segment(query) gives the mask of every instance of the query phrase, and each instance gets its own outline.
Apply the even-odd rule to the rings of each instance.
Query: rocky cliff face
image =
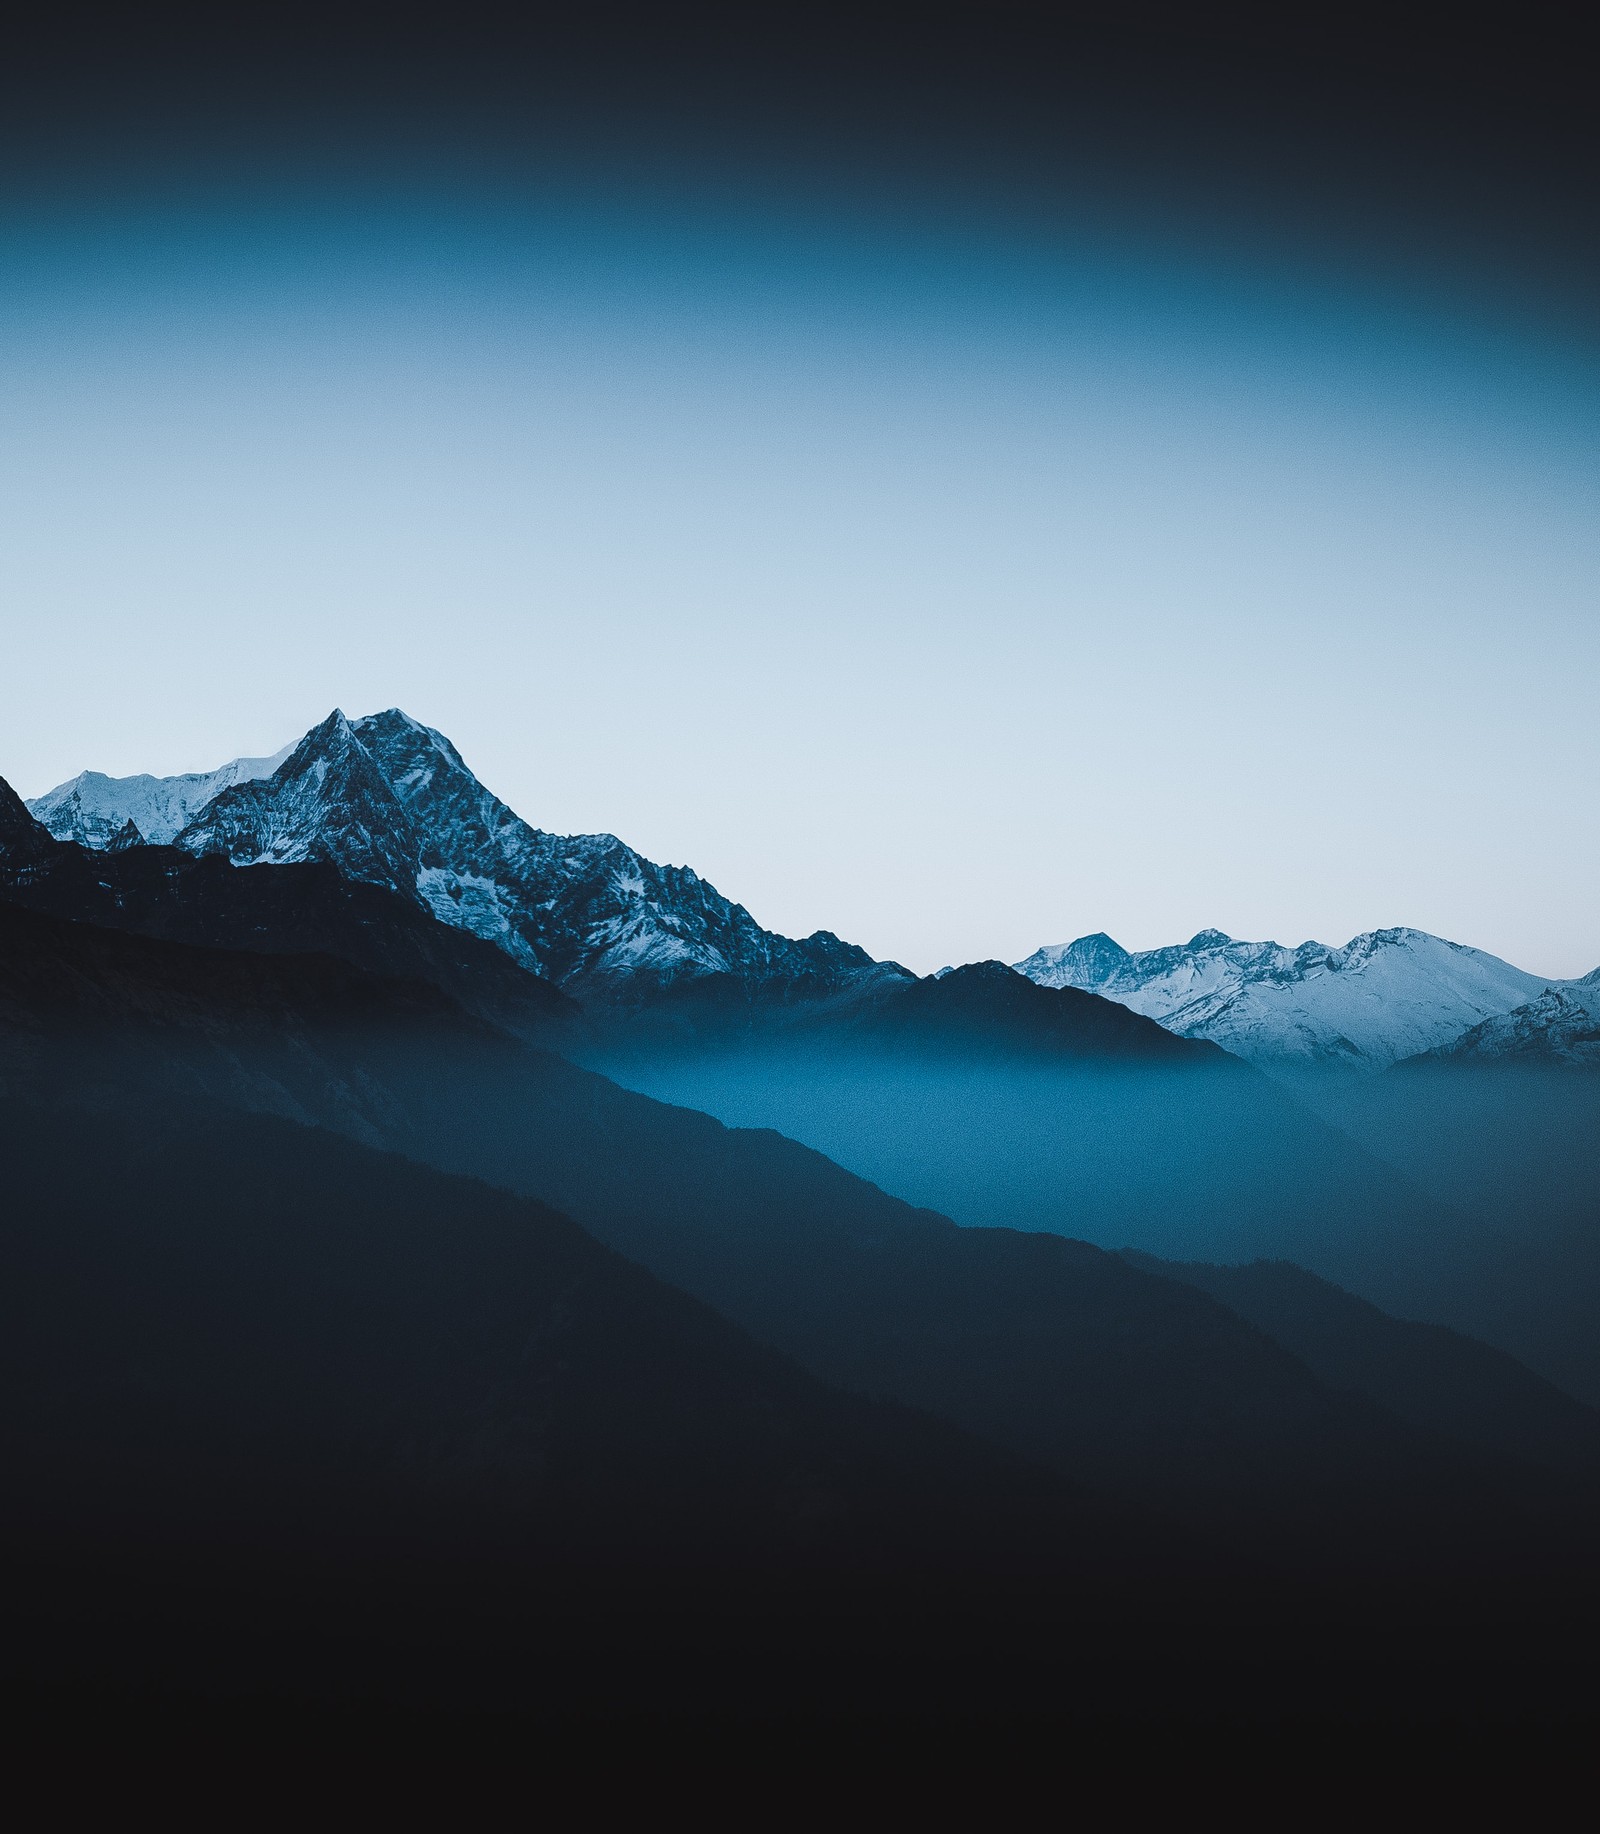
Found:
[[[445,736],[395,709],[352,722],[337,710],[276,761],[241,761],[205,778],[112,780],[87,773],[38,800],[33,810],[51,831],[103,848],[126,842],[129,821],[148,839],[170,839],[193,855],[217,854],[239,865],[327,861],[349,878],[400,892],[446,923],[492,942],[523,965],[575,991],[614,1000],[713,975],[829,995],[875,978],[910,978],[825,931],[798,941],[768,931],[689,868],[656,865],[610,834],[560,836],[533,828],[484,787]],[[160,832],[174,809],[191,811],[170,835]],[[212,784],[209,796],[191,808],[201,784]]]

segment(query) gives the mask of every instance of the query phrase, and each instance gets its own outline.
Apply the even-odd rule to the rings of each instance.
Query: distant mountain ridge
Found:
[[[132,819],[146,840],[166,839],[192,855],[218,854],[237,865],[328,861],[349,878],[397,891],[443,922],[493,943],[525,967],[570,990],[615,997],[715,975],[761,983],[788,982],[823,995],[873,979],[910,980],[909,974],[824,931],[798,941],[770,932],[687,867],[656,866],[610,834],[559,836],[531,827],[477,781],[448,739],[395,708],[351,722],[337,709],[276,760],[243,760],[203,777],[111,780],[88,772],[28,805],[55,835],[105,848]]]
[[[268,757],[235,759],[213,771],[160,778],[146,774],[116,779],[87,770],[28,804],[33,814],[58,838],[102,849],[133,839],[167,845],[219,792],[238,783],[271,775],[294,748],[290,744]]]
[[[723,972],[679,986],[647,1016],[635,1008],[613,1009],[584,1021],[576,1002],[481,937],[449,924],[385,886],[348,876],[326,860],[236,865],[220,854],[120,841],[100,850],[52,836],[0,777],[0,897],[54,915],[171,941],[263,953],[321,953],[374,973],[430,983],[471,1013],[513,1034],[571,1052],[601,1051],[622,1037],[646,1048],[727,1046],[774,1028],[795,1044],[824,1050],[878,1048],[990,1064],[1091,1059],[1109,1062],[1191,1063],[1227,1060],[1212,1045],[1184,1039],[1117,1004],[1073,989],[1044,989],[999,962],[971,964],[925,980],[880,976],[837,999],[774,1004],[754,997]]]
[[[1537,1002],[1551,989],[1584,983],[1551,983],[1486,953],[1407,927],[1364,933],[1339,949],[1311,941],[1291,950],[1273,942],[1240,942],[1215,929],[1200,932],[1187,943],[1134,954],[1101,933],[1041,949],[1016,965],[1018,971],[1044,986],[1082,988],[1129,1006],[1184,1036],[1208,1039],[1259,1065],[1377,1068],[1449,1045],[1472,1028]]]

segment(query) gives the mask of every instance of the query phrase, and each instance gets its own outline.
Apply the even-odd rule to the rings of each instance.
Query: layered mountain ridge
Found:
[[[440,1621],[511,1623],[510,1667],[549,1647],[544,1581],[590,1572],[608,1610],[621,1579],[653,1608],[680,1570],[702,1616],[706,1571],[737,1576],[727,1604],[773,1649],[786,1612],[854,1583],[840,1627],[912,1567],[916,1620],[948,1647],[952,1606],[1057,1655],[1102,1610],[1127,1642],[1129,1591],[1161,1628],[1223,1583],[1230,1637],[1243,1607],[1276,1624],[1291,1589],[1335,1597],[1329,1625],[1360,1601],[1430,1587],[1461,1617],[1557,1598],[1564,1649],[1587,1647],[1600,1416],[1491,1346],[1377,1307],[1282,1258],[1299,1240],[1341,1284],[1368,1241],[1391,1274],[1419,1242],[1442,1281],[1472,1242],[1253,1067],[1099,994],[979,962],[922,981],[827,938],[775,938],[691,873],[649,865],[612,837],[543,836],[488,794],[443,737],[398,713],[323,722],[270,773],[227,782],[162,846],[108,807],[97,844],[55,837],[0,781],[0,1118],[14,1198],[5,1224],[14,1402],[3,1438],[24,1499],[12,1565],[31,1574],[58,1543],[63,1621],[79,1622],[86,1574],[122,1613],[130,1531],[186,1569],[204,1551],[200,1614],[210,1623],[228,1562],[307,1560],[328,1574],[327,1600],[370,1586],[374,1548],[397,1550],[388,1611],[415,1642],[411,1599],[478,1573],[471,1611],[445,1598]],[[631,1039],[644,1065],[676,1037],[695,1076],[726,1075],[768,1114],[721,1126],[692,1089],[630,1090],[570,1060]],[[796,990],[782,1025],[715,1030],[750,988]],[[1583,1279],[1551,1280],[1548,1258],[1520,1270],[1535,1303],[1586,1309]],[[553,980],[580,992],[649,987],[664,999],[579,1012]],[[948,1665],[964,1674],[1014,1671],[1001,1638]],[[679,1666],[700,1633],[693,1614],[652,1630]],[[1387,1602],[1358,1634],[1362,1675],[1416,1631],[1373,1645]],[[1496,1078],[1325,1078],[1339,1092]],[[828,1629],[827,1668],[857,1666],[858,1646]],[[1322,1620],[1292,1631],[1326,1665]],[[574,1642],[593,1648],[596,1614],[578,1615]],[[324,1660],[291,1631],[297,1671]],[[747,1699],[748,1666],[715,1663]],[[461,1651],[426,1667],[477,1670]]]
[[[1314,1265],[1349,1275],[1348,1234],[1406,1235],[1427,1201],[1299,1108],[1253,1069],[1205,1041],[1182,1038],[1123,1006],[1077,989],[1045,989],[995,961],[920,980],[876,979],[832,999],[770,1000],[722,973],[676,984],[651,1003],[581,1007],[486,940],[436,921],[425,907],[381,886],[346,878],[327,861],[235,866],[225,856],[143,845],[112,853],[54,839],[0,784],[0,897],[39,912],[205,949],[324,956],[388,978],[423,982],[495,1029],[558,1051],[635,1089],[742,1125],[777,1128],[880,1184],[968,1222],[1044,1227],[1114,1247],[1130,1239],[1188,1258],[1217,1251],[1218,1233],[1252,1252],[1294,1252],[1282,1235],[1286,1192]]]
[[[522,1702],[542,1664],[555,1707],[572,1708],[574,1651],[599,1651],[603,1701],[657,1647],[667,1653],[635,1700],[680,1699],[699,1659],[744,1708],[794,1668],[796,1628],[814,1624],[818,1663],[785,1698],[838,1700],[836,1676],[892,1652],[891,1692],[1003,1675],[1072,1647],[1101,1700],[1108,1654],[1132,1642],[1137,1673],[1195,1675],[1196,1653],[1258,1621],[1319,1676],[1355,1609],[1360,1672],[1419,1641],[1389,1601],[1422,1586],[1495,1622],[1556,1586],[1558,1655],[1588,1648],[1596,1417],[1491,1352],[1385,1319],[1335,1294],[1307,1341],[1337,1384],[1208,1292],[1196,1268],[1156,1271],[1049,1234],[967,1228],[904,1204],[789,1141],[651,1103],[465,1018],[439,996],[316,956],[198,949],[0,903],[0,1129],[14,1198],[1,1229],[11,1385],[3,1439],[19,1497],[0,1538],[31,1593],[20,1666],[114,1663],[128,1638],[139,1678],[178,1626],[172,1669],[261,1684],[394,1676],[490,1677],[487,1698]],[[0,819],[43,861],[56,845],[0,794]],[[1291,1676],[1254,1643],[1245,1652],[1281,1699]],[[1534,1647],[1494,1652],[1494,1669],[1545,1671]],[[730,1650],[722,1622],[750,1627]]]
[[[1224,1532],[1264,1558],[1387,1564],[1417,1557],[1414,1510],[1434,1520],[1421,1542],[1431,1563],[1456,1504],[1496,1517],[1506,1479],[1321,1386],[1298,1360],[1217,1302],[1084,1243],[1045,1232],[966,1228],[895,1198],[780,1134],[724,1128],[706,1115],[656,1103],[467,1018],[432,988],[374,977],[326,957],[232,953],[133,936],[0,903],[0,1096],[77,1122],[73,1138],[97,1139],[109,1115],[210,1139],[215,1108],[298,1123],[314,1156],[321,1129],[547,1205],[834,1387],[924,1410],[1123,1505],[1158,1509],[1207,1533]],[[1336,1545],[1325,1534],[1330,1509],[1342,1518]],[[293,1134],[269,1150],[297,1157]]]

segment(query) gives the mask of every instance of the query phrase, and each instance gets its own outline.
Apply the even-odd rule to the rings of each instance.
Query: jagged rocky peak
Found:
[[[173,842],[190,853],[221,855],[239,866],[326,860],[347,877],[398,891],[443,921],[493,942],[522,965],[573,989],[620,997],[707,975],[787,984],[828,994],[873,977],[912,978],[823,930],[799,941],[771,933],[687,867],[656,865],[610,834],[557,835],[532,827],[479,782],[449,739],[396,707],[351,721],[337,708],[295,744],[268,759],[238,760],[216,772],[175,778],[108,779],[88,772],[41,799],[38,806],[72,838],[102,849],[143,839]]]
[[[1129,960],[1129,953],[1103,931],[1079,938],[1070,944],[1046,946],[1015,966],[1017,971],[1040,984],[1048,986],[1073,986],[1085,989],[1097,988],[1112,977]]]
[[[36,825],[35,819],[7,780],[0,776],[0,834],[23,831]]]
[[[300,741],[271,776],[235,783],[219,792],[176,837],[176,844],[191,853],[220,853],[237,865],[276,864],[322,859],[338,864],[350,877],[414,894],[420,843],[387,779],[355,734],[341,710],[336,709]]]
[[[454,745],[444,735],[412,718],[398,707],[358,719],[354,729],[363,745],[379,760],[396,792],[406,801],[431,794],[465,794],[470,800],[493,799],[468,769]]]

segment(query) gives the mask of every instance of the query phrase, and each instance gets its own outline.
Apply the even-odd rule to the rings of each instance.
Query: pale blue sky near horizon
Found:
[[[81,769],[170,773],[276,748],[340,704],[353,716],[396,703],[451,736],[483,780],[538,826],[617,832],[650,857],[690,864],[778,930],[828,928],[922,971],[1106,929],[1130,948],[1175,942],[1206,926],[1291,943],[1410,923],[1557,977],[1600,963],[1600,725],[1590,705],[1600,657],[1600,364],[1554,328],[1375,274],[1188,249],[1087,224],[1052,236],[979,221],[551,193],[541,198],[272,198],[12,217],[0,245],[0,774],[31,796]]]

